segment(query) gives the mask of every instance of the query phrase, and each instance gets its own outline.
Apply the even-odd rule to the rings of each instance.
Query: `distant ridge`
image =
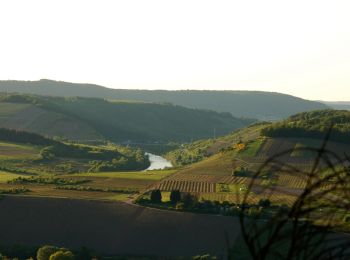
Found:
[[[350,112],[350,101],[319,101],[334,109],[343,110],[349,110]]]
[[[170,103],[191,108],[195,108],[211,110],[219,112],[228,112],[237,117],[241,117],[256,118],[262,120],[279,120],[300,112],[330,108],[327,105],[320,102],[306,100],[289,95],[277,93],[256,91],[228,91],[184,90],[173,91],[161,90],[144,90],[114,89],[92,84],[83,84],[71,83],[60,81],[54,81],[46,79],[36,81],[0,81],[0,92],[12,92],[36,94],[40,95],[70,97],[68,96],[93,97],[111,99],[140,101],[160,103]]]
[[[27,94],[0,94],[0,127],[26,131],[52,137],[59,137],[82,141],[109,140],[117,142],[163,142],[176,141],[185,142],[205,138],[212,137],[214,133],[218,136],[227,134],[235,130],[251,124],[254,120],[233,117],[230,113],[220,113],[213,111],[193,109],[167,104],[160,104],[140,102],[125,102],[109,101],[99,98],[65,97],[52,97]]]

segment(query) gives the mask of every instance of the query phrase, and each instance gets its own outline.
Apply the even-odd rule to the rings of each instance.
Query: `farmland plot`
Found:
[[[3,142],[0,142],[0,159],[33,159],[38,157],[39,152],[39,148],[32,146],[20,144],[16,144]]]
[[[189,192],[193,193],[206,192],[210,192],[215,193],[216,189],[216,183],[202,182],[181,181],[167,180],[162,182],[156,187],[162,191],[166,191],[179,190],[182,192]]]

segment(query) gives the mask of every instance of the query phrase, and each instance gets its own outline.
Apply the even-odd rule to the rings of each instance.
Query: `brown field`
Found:
[[[240,227],[236,218],[193,214],[189,213],[173,212],[147,208],[123,203],[65,199],[41,198],[10,196],[0,200],[0,240],[4,245],[23,244],[30,246],[36,246],[46,244],[52,244],[74,249],[84,246],[96,251],[112,255],[126,255],[181,256],[188,257],[208,253],[224,258],[226,254],[225,231],[228,235],[232,245],[240,233]]]
[[[108,200],[116,200],[125,201],[135,199],[138,194],[157,182],[155,180],[139,179],[110,178],[106,177],[85,177],[68,175],[66,176],[61,176],[58,178],[77,180],[89,180],[90,182],[79,184],[78,186],[102,189],[124,189],[126,190],[131,189],[136,191],[131,194],[120,192],[87,191],[56,189],[56,185],[50,184],[41,184],[29,183],[24,185],[22,184],[9,184],[5,182],[0,183],[0,189],[6,190],[7,189],[25,187],[31,191],[26,193],[26,195],[48,197],[71,198],[89,199]],[[15,174],[13,178],[17,177]]]

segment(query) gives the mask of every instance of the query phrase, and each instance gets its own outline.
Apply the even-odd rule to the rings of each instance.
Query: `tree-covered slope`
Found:
[[[77,140],[98,140],[105,139],[120,142],[152,142],[187,141],[211,137],[214,133],[219,136],[226,134],[236,129],[244,127],[254,121],[234,117],[230,114],[181,107],[168,104],[161,104],[137,102],[117,102],[94,98],[71,98],[51,97],[17,94],[1,94],[0,99],[0,126],[21,130],[25,130],[50,136],[57,136]]]
[[[69,97],[69,96],[92,97],[123,100],[131,100],[148,102],[167,103],[193,108],[213,110],[219,112],[229,112],[235,116],[241,117],[256,118],[262,120],[278,120],[300,112],[328,108],[325,104],[318,102],[311,101],[284,94],[254,91],[206,91],[184,90],[178,91],[152,90],[139,90],[113,89],[91,84],[77,84],[47,80],[41,80],[39,81],[0,81],[0,91],[7,92],[29,93],[42,95],[59,96]]]
[[[320,139],[324,138],[329,128],[332,127],[332,131],[330,136],[330,140],[345,143],[350,143],[350,112],[343,110],[318,110],[320,111],[305,112],[294,115],[283,121],[275,123],[262,130],[262,134],[271,137],[300,137],[305,138]]]
[[[58,141],[33,133],[4,128],[0,128],[0,170],[23,173],[32,173],[34,168],[36,173],[41,171],[52,172],[68,172],[89,171],[93,172],[104,171],[143,170],[147,168],[150,164],[149,160],[143,151],[126,147],[113,145],[101,146],[84,145]],[[32,153],[28,158],[23,157],[23,149],[27,150],[29,148],[39,151],[34,157]]]

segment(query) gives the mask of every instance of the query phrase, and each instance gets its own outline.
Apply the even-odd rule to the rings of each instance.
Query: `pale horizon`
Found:
[[[43,78],[60,81],[95,84],[110,88],[122,89],[207,90],[244,90],[277,92],[312,100],[337,101],[350,101],[350,17],[348,13],[350,1],[295,1],[291,2],[273,1],[256,1],[244,2],[222,1],[128,1],[124,2],[108,1],[1,1],[0,7],[3,12],[0,18],[2,42],[0,44],[0,80],[38,80]]]

